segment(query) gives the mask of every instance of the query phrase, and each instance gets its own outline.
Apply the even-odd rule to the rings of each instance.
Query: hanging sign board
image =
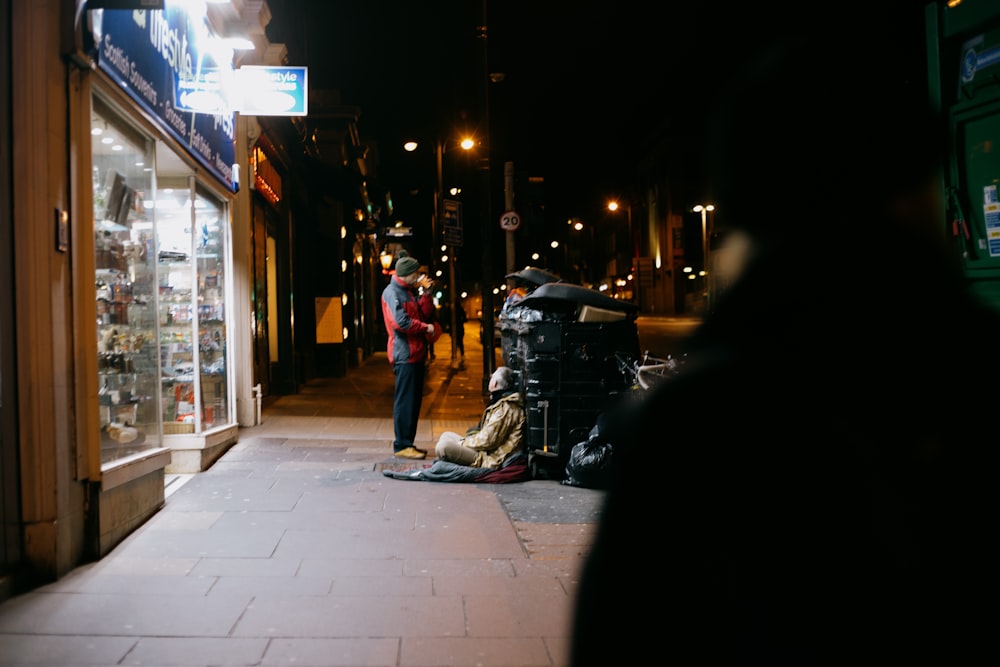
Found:
[[[245,66],[235,70],[237,90],[235,103],[236,109],[241,115],[262,116],[308,116],[308,92],[307,83],[308,67]]]
[[[235,160],[235,114],[223,94],[232,84],[233,74],[230,49],[230,62],[216,61],[213,54],[220,53],[212,45],[214,39],[206,15],[188,14],[189,3],[166,0],[164,10],[97,10],[89,12],[97,56],[97,65],[146,111],[201,164],[231,189],[234,180],[233,167]]]
[[[461,203],[456,200],[445,199],[443,202],[443,218],[442,222],[443,230],[443,240],[445,244],[455,247],[462,247],[464,239],[461,209]]]
[[[87,0],[87,9],[164,9],[164,0]]]

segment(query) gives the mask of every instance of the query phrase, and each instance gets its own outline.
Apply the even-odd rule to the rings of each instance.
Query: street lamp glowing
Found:
[[[436,185],[434,193],[434,217],[432,218],[431,231],[432,244],[436,242],[444,212],[443,161],[443,156],[449,148],[448,142],[438,137],[434,143],[436,167]],[[447,244],[440,246],[443,253],[439,262],[448,265],[449,269],[450,302],[452,317],[452,327],[457,326],[456,315],[455,273],[454,248]],[[458,146],[467,152],[476,146],[475,140],[470,137],[464,137],[459,140]],[[414,152],[420,144],[414,140],[408,140],[403,145],[404,150],[408,152]],[[456,365],[457,350],[454,338],[452,338],[451,349],[451,364]],[[450,193],[455,196],[462,191],[458,188],[451,188]],[[436,275],[440,276],[442,272],[438,271]]]
[[[709,274],[710,258],[709,260],[710,246],[710,235],[707,222],[707,213],[715,210],[714,204],[697,204],[691,210],[701,214],[703,251],[703,268],[699,275],[706,276]],[[707,287],[706,292],[706,307],[710,307],[712,298],[710,291]]]
[[[388,273],[392,265],[394,259],[393,255],[385,250],[384,249],[379,258],[384,273]]]
[[[628,239],[628,258],[631,264],[631,268],[635,269],[638,265],[639,251],[639,241],[634,234],[632,218],[631,202],[628,201],[624,204],[624,211],[626,219]],[[623,208],[617,199],[610,199],[607,204],[608,211],[614,214]],[[638,301],[638,293],[633,293],[632,299]]]
[[[703,259],[704,269],[707,271],[709,264],[709,233],[707,223],[707,213],[715,210],[714,204],[696,204],[691,211],[701,214],[702,228],[703,254]]]
[[[692,212],[701,213],[703,250],[703,267],[707,272],[709,264],[709,233],[707,223],[707,213],[715,209],[714,205],[710,204],[697,204],[692,208]]]

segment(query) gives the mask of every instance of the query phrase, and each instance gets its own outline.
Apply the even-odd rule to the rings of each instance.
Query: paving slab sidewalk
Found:
[[[376,356],[342,378],[310,382],[299,394],[270,401],[260,425],[241,430],[239,442],[208,470],[185,479],[169,495],[163,509],[99,561],[76,568],[63,579],[0,603],[0,665],[142,665],[453,666],[557,667],[566,665],[575,586],[596,526],[603,492],[542,480],[500,485],[399,481],[380,474],[385,466],[425,464],[392,459],[391,372]],[[482,370],[467,358],[465,371],[448,363],[430,367],[419,441],[430,446],[440,432],[474,425],[482,409]],[[446,335],[437,349],[449,349]]]

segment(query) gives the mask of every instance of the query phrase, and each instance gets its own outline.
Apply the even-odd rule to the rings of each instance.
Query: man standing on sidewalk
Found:
[[[413,446],[421,407],[429,339],[433,340],[436,334],[435,325],[429,322],[433,307],[430,291],[431,283],[419,270],[420,264],[416,259],[402,253],[396,264],[395,274],[382,294],[382,310],[388,336],[387,353],[395,378],[394,404],[393,413],[395,438],[393,444],[394,456],[409,459],[424,459],[427,451]],[[423,294],[418,296],[417,287],[423,288]]]

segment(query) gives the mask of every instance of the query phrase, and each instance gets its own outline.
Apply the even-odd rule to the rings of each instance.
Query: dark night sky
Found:
[[[489,86],[492,165],[512,161],[518,171],[544,176],[547,212],[555,220],[596,210],[609,192],[623,192],[631,182],[635,160],[655,137],[674,137],[679,170],[698,174],[703,119],[713,91],[736,67],[770,42],[792,32],[843,34],[843,49],[871,49],[873,76],[911,76],[923,66],[923,2],[916,0],[884,0],[830,10],[809,2],[736,3],[707,0],[688,2],[493,0],[488,7],[489,65],[485,67],[476,33],[483,7],[482,0],[419,2],[392,0],[272,0],[271,40],[287,43],[292,63],[310,66],[310,86],[339,89],[343,103],[361,107],[361,136],[378,140],[382,164],[380,176],[396,193],[403,188],[403,153],[397,149],[403,138],[482,129],[481,90],[486,71],[504,73],[504,81]]]
[[[407,134],[430,135],[465,129],[482,130],[481,90],[486,71],[504,73],[504,81],[489,86],[492,159],[496,165],[511,160],[519,171],[543,172],[553,197],[564,179],[578,193],[580,184],[620,170],[625,145],[636,140],[637,122],[657,122],[657,109],[689,106],[708,77],[720,37],[713,31],[709,43],[699,39],[698,26],[705,20],[693,9],[670,10],[669,21],[650,13],[646,3],[581,1],[572,3],[518,0],[494,1],[488,8],[490,63],[486,68],[475,29],[480,23],[482,4],[450,0],[428,3],[401,2],[390,0],[271,0],[278,36],[284,32],[293,62],[301,58],[310,68],[310,85],[338,88],[344,102],[362,107],[361,134],[378,138],[386,169],[392,166],[395,148]],[[677,92],[664,97],[659,88],[673,85]],[[303,40],[295,30],[308,27]]]

